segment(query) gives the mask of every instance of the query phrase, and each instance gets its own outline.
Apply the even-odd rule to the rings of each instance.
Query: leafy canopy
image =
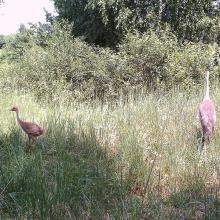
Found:
[[[74,25],[74,34],[77,36],[83,36],[87,41],[106,46],[113,46],[120,42],[127,33],[136,30],[142,33],[147,31],[150,28],[156,30],[170,28],[177,36],[179,40],[188,40],[197,42],[201,40],[209,41],[217,41],[219,37],[219,2],[211,0],[158,0],[137,0],[133,1],[127,0],[122,1],[118,0],[70,0],[66,1],[60,0],[54,0],[54,3],[60,18],[65,18]]]

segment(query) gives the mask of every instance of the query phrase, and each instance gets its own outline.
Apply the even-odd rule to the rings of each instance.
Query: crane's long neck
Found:
[[[209,72],[206,73],[205,82],[205,95],[204,99],[210,99],[209,94]]]
[[[18,111],[16,111],[16,118],[19,124],[20,124],[21,121],[19,115]]]

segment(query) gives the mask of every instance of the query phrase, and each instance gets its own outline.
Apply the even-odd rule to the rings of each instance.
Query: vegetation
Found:
[[[104,100],[111,98],[115,99],[122,93],[126,93],[131,90],[139,90],[139,88],[146,87],[145,91],[163,87],[171,88],[175,85],[180,85],[188,88],[200,83],[203,78],[203,72],[207,65],[212,64],[213,56],[216,52],[217,45],[210,45],[195,43],[188,43],[180,44],[175,36],[168,32],[162,31],[156,34],[154,31],[147,32],[143,34],[137,32],[128,34],[118,48],[117,52],[110,49],[91,46],[77,38],[73,38],[71,34],[71,26],[64,24],[54,24],[52,33],[47,38],[47,33],[39,36],[30,30],[24,31],[8,43],[4,51],[7,63],[11,63],[10,68],[0,70],[3,75],[0,86],[4,90],[16,89],[34,93],[39,98],[53,100],[57,100],[57,94],[61,94],[65,97],[86,101],[97,98]],[[218,80],[219,66],[211,66],[212,70],[212,78]],[[43,36],[45,37],[44,44],[39,43]],[[16,47],[12,46],[16,43]]]
[[[47,13],[48,24],[32,24],[26,27],[22,24],[17,34],[6,36],[0,36],[0,101],[2,108],[0,113],[1,123],[0,146],[1,150],[0,195],[0,218],[44,219],[219,219],[220,204],[219,191],[219,136],[218,125],[211,145],[203,152],[198,151],[201,141],[201,131],[197,116],[198,103],[202,100],[204,71],[207,67],[211,73],[211,95],[218,107],[219,103],[219,8],[218,2],[209,0],[199,1],[120,1],[110,0],[65,1],[53,0],[60,16],[56,18]],[[31,155],[25,152],[27,138],[17,126],[14,114],[8,111],[13,106],[19,106],[22,119],[38,122],[47,130],[46,135],[39,139]]]
[[[179,40],[188,40],[196,42],[203,40],[207,42],[217,41],[219,38],[219,1],[213,0],[178,1],[168,0],[149,0],[151,1],[139,0],[134,1],[126,0],[122,1],[114,0],[85,0],[81,1],[71,0],[67,1],[57,0],[53,0],[60,18],[64,18],[74,24],[73,31],[76,36],[83,36],[88,42],[92,42],[100,45],[113,47],[122,40],[127,33],[135,29],[142,33],[152,29],[157,30],[169,27],[172,32],[176,34]]]
[[[115,103],[107,103],[101,106],[98,102],[89,104],[75,103],[68,107],[65,103],[58,106],[37,103],[33,96],[15,94],[1,95],[1,106],[4,106],[0,115],[2,123],[1,144],[1,167],[2,171],[0,175],[1,199],[1,216],[5,218],[11,217],[50,219],[71,218],[79,219],[88,218],[97,219],[106,218],[157,219],[161,218],[168,219],[193,218],[200,212],[204,213],[207,219],[219,219],[219,209],[218,185],[219,177],[218,171],[219,161],[219,135],[217,129],[213,142],[205,152],[201,153],[196,150],[201,141],[199,123],[196,117],[198,104],[203,94],[197,91],[189,93],[176,90],[165,95],[162,91],[156,95],[138,96],[134,102],[134,97],[130,96],[127,103],[124,103],[124,98]],[[18,127],[15,122],[15,117],[13,113],[8,112],[9,107],[18,104],[20,107],[22,118],[37,121],[47,129],[47,135],[41,138],[31,154],[25,154],[25,148],[27,138]],[[212,93],[217,105],[219,105],[219,89],[213,88]]]

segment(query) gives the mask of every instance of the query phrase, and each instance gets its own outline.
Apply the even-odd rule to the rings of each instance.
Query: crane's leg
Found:
[[[207,133],[203,133],[202,144],[202,150],[206,151],[207,149],[207,145],[209,145],[211,141],[211,134]]]
[[[202,139],[201,144],[198,148],[198,150],[203,151],[205,144],[205,136],[203,131],[202,135]]]
[[[37,138],[36,137],[32,137],[33,142],[36,143]]]
[[[201,153],[203,151],[205,144],[204,139],[202,137],[202,142],[199,149]]]
[[[31,138],[28,134],[28,140],[26,150],[27,153],[29,153],[31,149]]]
[[[26,152],[30,153],[31,150],[34,143],[36,143],[36,137],[29,135],[28,136],[28,141],[27,145]]]

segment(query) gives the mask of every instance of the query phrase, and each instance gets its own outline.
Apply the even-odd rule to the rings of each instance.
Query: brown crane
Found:
[[[19,117],[19,112],[17,107],[13,107],[11,110],[11,111],[15,111],[16,113],[17,122],[18,122],[22,129],[28,136],[29,140],[29,144],[27,150],[28,151],[29,151],[31,147],[31,139],[34,142],[36,142],[36,139],[40,136],[45,133],[45,130],[41,127],[35,123],[22,121]]]

